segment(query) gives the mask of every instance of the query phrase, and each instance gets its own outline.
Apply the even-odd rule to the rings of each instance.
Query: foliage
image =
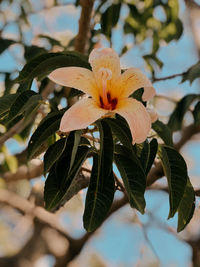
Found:
[[[133,145],[129,126],[123,118],[117,115],[113,118],[103,118],[95,122],[92,127],[63,134],[59,132],[60,121],[64,113],[83,93],[73,88],[65,88],[51,83],[48,78],[49,73],[58,68],[71,66],[91,69],[88,59],[88,55],[75,51],[74,42],[74,36],[69,40],[68,44],[64,44],[56,38],[43,32],[36,37],[41,41],[41,45],[26,43],[23,28],[30,28],[29,17],[33,12],[33,8],[31,4],[22,5],[23,1],[21,0],[19,6],[21,6],[16,23],[19,30],[19,35],[17,39],[4,38],[4,31],[8,22],[6,21],[0,32],[0,54],[4,55],[14,47],[22,49],[23,53],[21,59],[23,66],[17,64],[17,70],[1,72],[4,85],[0,99],[0,123],[5,131],[0,134],[0,153],[4,155],[4,160],[0,165],[0,176],[4,177],[5,172],[13,171],[13,166],[21,164],[16,155],[9,155],[7,147],[7,132],[16,142],[23,143],[27,158],[22,162],[26,164],[36,158],[40,158],[44,163],[43,175],[45,176],[44,196],[45,208],[49,211],[54,212],[59,209],[69,200],[71,193],[74,189],[73,184],[79,175],[83,173],[86,160],[92,165],[87,190],[83,218],[83,224],[86,231],[93,232],[106,220],[111,211],[116,198],[116,191],[120,189],[124,194],[132,209],[144,214],[146,205],[145,192],[151,188],[153,182],[149,178],[159,162],[163,166],[159,170],[159,178],[165,176],[167,180],[167,188],[165,188],[169,195],[169,219],[177,213],[178,217],[177,231],[182,231],[192,219],[195,208],[195,193],[189,175],[186,163],[180,151],[177,150],[174,133],[179,131],[179,133],[186,127],[185,120],[187,114],[191,113],[193,117],[192,126],[198,129],[200,122],[200,110],[199,93],[186,95],[176,103],[167,121],[160,118],[152,124],[152,130],[145,142]],[[154,80],[157,70],[166,63],[160,61],[158,54],[161,44],[179,40],[183,32],[183,25],[180,17],[178,0],[162,1],[130,1],[126,0],[112,1],[97,1],[94,12],[93,23],[102,25],[99,30],[92,29],[88,46],[90,51],[102,36],[112,45],[114,44],[114,34],[117,27],[121,28],[121,36],[133,36],[133,45],[139,46],[150,39],[151,45],[147,53],[143,54],[143,59]],[[200,63],[198,62],[187,70],[183,69],[182,82],[188,81],[191,83],[200,77]],[[140,89],[131,96],[146,105],[141,98],[144,90]],[[121,49],[121,56],[131,50],[126,42]],[[12,5],[13,1],[2,0],[0,4],[6,2]],[[76,1],[75,5],[78,9],[81,1]],[[114,166],[121,177],[117,178]],[[59,6],[58,2],[54,1],[53,7]],[[163,12],[164,18],[159,17],[158,13]],[[125,17],[121,15],[125,9]],[[16,125],[21,125],[17,129]]]

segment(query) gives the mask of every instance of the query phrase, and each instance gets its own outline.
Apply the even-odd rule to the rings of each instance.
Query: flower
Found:
[[[102,49],[93,49],[89,57],[89,62],[92,68],[92,71],[79,67],[65,67],[54,70],[48,77],[53,81],[61,85],[78,89],[90,96],[90,97],[81,99],[65,112],[61,120],[60,131],[65,132],[69,132],[75,130],[82,129],[87,127],[98,119],[109,113],[117,113],[125,118],[129,125],[131,131],[133,144],[136,143],[141,143],[146,139],[151,127],[151,123],[156,120],[155,112],[146,109],[143,104],[135,99],[128,97],[136,90],[143,87],[144,91],[142,98],[144,101],[148,101],[155,95],[155,91],[149,79],[137,68],[129,68],[121,74],[120,63],[119,57],[113,49],[109,48]]]

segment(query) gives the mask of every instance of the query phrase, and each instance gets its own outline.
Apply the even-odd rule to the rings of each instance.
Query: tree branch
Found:
[[[152,82],[154,83],[155,82],[163,81],[171,79],[185,75],[187,72],[186,70],[185,72],[183,72],[181,73],[168,76],[159,78],[153,78]]]
[[[94,0],[81,0],[80,3],[80,4],[82,8],[81,14],[79,22],[79,29],[78,34],[75,40],[75,50],[81,52],[81,53],[85,53],[86,49],[86,45],[88,44],[90,28],[90,24]]]
[[[0,189],[0,202],[9,205],[14,208],[18,210],[24,214],[29,214],[34,218],[38,220],[43,223],[44,223],[55,229],[60,233],[65,236],[70,243],[73,240],[68,234],[64,228],[60,225],[59,221],[56,217],[55,214],[53,214],[45,210],[44,208],[35,206],[34,204],[27,200],[12,192],[5,189]]]

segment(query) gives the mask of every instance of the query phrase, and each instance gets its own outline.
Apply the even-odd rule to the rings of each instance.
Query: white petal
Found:
[[[151,120],[152,124],[153,123],[158,119],[158,115],[156,111],[155,110],[151,108],[147,108],[147,112],[149,113]]]
[[[89,70],[84,68],[78,67],[65,67],[63,68],[59,68],[55,70],[48,76],[50,80],[61,85],[69,87],[78,89],[91,96],[96,98],[97,96],[97,88],[95,79],[93,73]]]
[[[121,100],[115,112],[119,114],[125,118],[129,125],[131,132],[133,140],[133,144],[136,143],[140,143],[144,142],[151,128],[151,118],[143,104],[136,100],[131,98],[127,98],[122,100]]]
[[[60,127],[60,131],[65,132],[69,132],[74,130],[83,129],[87,127],[107,113],[109,111],[99,108],[94,100],[89,98],[85,98],[81,100],[80,100],[65,112],[61,120]]]
[[[148,78],[140,71],[140,69],[135,68],[131,68],[127,70],[121,75],[121,89],[122,95],[123,97],[127,97],[129,96],[135,91],[140,88],[144,88],[144,92],[142,98],[145,101],[150,100],[155,94],[155,90],[152,85],[152,84]]]
[[[121,73],[119,56],[117,54],[113,49],[109,48],[106,48],[102,49],[93,49],[89,57],[89,63],[91,64],[92,68],[92,69],[97,80],[99,79],[98,75],[98,71],[103,68],[111,70],[112,74],[112,78],[113,80],[120,76]]]

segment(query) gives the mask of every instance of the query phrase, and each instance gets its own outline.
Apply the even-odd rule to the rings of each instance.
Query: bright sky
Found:
[[[113,215],[111,219],[103,225],[99,235],[92,239],[85,248],[82,257],[89,251],[98,253],[107,262],[109,267],[123,267],[144,266],[146,265],[137,265],[140,259],[146,255],[156,261],[156,257],[150,246],[145,240],[144,229],[160,261],[162,267],[173,266],[188,267],[191,255],[190,248],[163,229],[168,225],[176,227],[176,218],[168,222],[167,219],[169,207],[168,206],[168,195],[162,192],[146,192],[147,211],[154,216],[144,215],[142,216],[137,214],[145,227],[143,228],[138,224],[130,223],[130,221],[137,221],[137,217],[134,218],[134,212],[128,206],[124,208],[117,214]],[[192,37],[188,27],[185,27],[184,34],[178,42],[173,42],[168,45],[161,48],[158,54],[159,58],[164,62],[163,70],[156,73],[157,78],[183,72],[194,63],[196,63],[197,57]],[[53,35],[59,32],[70,31],[76,35],[78,25],[79,9],[78,11],[69,7],[55,10],[59,13],[59,18],[54,19],[55,12],[49,12],[47,16],[41,14],[39,18],[32,14],[30,21],[34,29],[34,34],[43,28],[43,33],[47,33]],[[179,84],[180,78],[157,83],[155,85],[157,93],[167,95],[180,97],[187,93],[197,93],[199,85],[197,80],[191,85],[187,82]],[[122,59],[122,65],[128,67],[132,66],[139,67],[146,71],[144,63],[141,57],[144,51],[148,51],[150,43],[148,39],[144,44],[129,51]],[[191,176],[195,178],[200,175],[200,168],[196,159],[200,157],[200,145],[192,142],[183,149],[184,154],[191,162],[191,157],[196,157],[192,161],[193,166],[190,171]],[[68,225],[68,229],[75,230],[76,236],[82,234],[82,218],[72,213],[69,217],[65,217],[64,220]],[[5,52],[0,58],[0,70],[7,71],[18,68],[14,62],[9,52]],[[116,29],[113,39],[114,48],[119,51],[122,45],[123,38],[119,29]],[[183,1],[181,1],[181,16],[187,24],[187,16]],[[13,35],[16,31],[15,25],[11,24],[7,29],[7,36]],[[10,141],[10,150],[15,151],[20,148]],[[27,31],[26,36],[27,43],[32,40],[33,35]],[[87,267],[87,261],[80,266]],[[131,41],[131,37],[126,37],[127,40]],[[46,23],[51,17],[51,23]],[[74,224],[75,218],[78,223]],[[11,49],[15,51],[17,47]],[[108,43],[104,41],[105,45]]]

